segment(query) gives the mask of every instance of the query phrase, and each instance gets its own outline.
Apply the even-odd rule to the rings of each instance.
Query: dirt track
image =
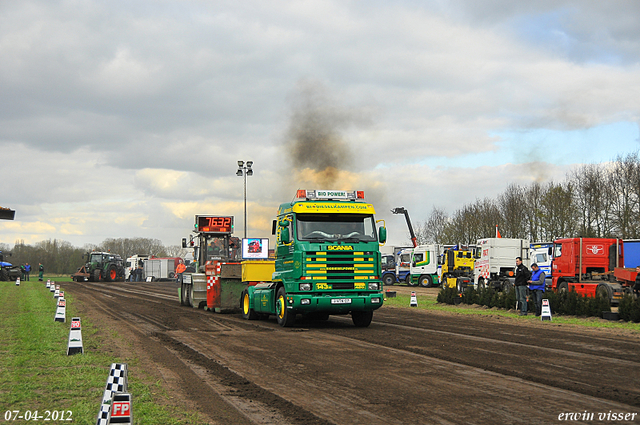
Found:
[[[274,321],[244,321],[240,315],[221,315],[179,306],[175,284],[93,284],[64,283],[65,289],[81,301],[81,314],[109,329],[114,329],[130,342],[113,349],[123,355],[134,353],[140,360],[140,367],[164,381],[177,402],[198,410],[214,424],[315,424],[502,423],[545,424],[557,421],[561,412],[601,412],[640,413],[640,336],[628,332],[590,329],[494,316],[462,315],[384,307],[376,312],[370,328],[355,328],[349,317],[333,317],[327,322],[298,323],[294,328],[281,328]]]

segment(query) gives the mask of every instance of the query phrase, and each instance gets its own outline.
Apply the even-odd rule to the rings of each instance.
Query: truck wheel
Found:
[[[244,290],[242,296],[242,303],[241,303],[243,318],[247,320],[255,320],[259,317],[258,316],[255,311],[251,308],[250,307],[250,299],[249,294],[247,290]]]
[[[280,326],[285,327],[291,327],[295,322],[295,314],[286,308],[287,303],[286,300],[286,291],[282,286],[277,293],[276,300],[276,304],[275,308],[277,321]]]
[[[596,297],[602,297],[611,300],[613,295],[613,292],[611,288],[608,284],[607,284],[602,283],[597,285],[596,292]]]
[[[480,277],[478,280],[478,289],[485,289],[485,282],[484,278]]]
[[[568,291],[568,286],[567,282],[562,282],[558,285],[557,290],[557,292],[560,293],[567,293]]]
[[[194,289],[193,284],[187,284],[187,306],[192,307],[193,307]]]
[[[373,310],[368,311],[352,311],[352,321],[356,327],[368,327],[372,321],[373,315]]]
[[[389,273],[388,273],[383,276],[383,281],[384,285],[389,286],[390,286],[394,285],[395,281],[395,276]]]
[[[456,282],[456,288],[458,293],[462,293],[463,292],[465,288],[462,286],[462,282],[461,281],[457,279]]]
[[[511,282],[505,281],[502,285],[502,292],[504,292],[506,294],[510,293],[513,289],[513,285]]]
[[[100,278],[101,274],[99,269],[95,269],[93,273],[93,281],[98,282],[100,281]]]
[[[181,283],[180,294],[180,304],[184,306],[186,305],[185,300],[186,295],[185,294],[186,290],[185,289],[186,284],[185,283]]]
[[[431,276],[432,275],[421,275],[419,279],[418,284],[423,287],[428,288],[433,286],[433,280]]]
[[[9,281],[9,275],[7,271],[8,270],[2,269],[0,271],[0,281]]]

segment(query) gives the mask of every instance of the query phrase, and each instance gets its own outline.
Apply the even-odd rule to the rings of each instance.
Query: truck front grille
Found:
[[[363,283],[374,277],[376,273],[375,260],[375,256],[373,252],[348,252],[313,251],[305,253],[303,275],[315,283],[325,283],[330,286],[323,289],[364,289]]]

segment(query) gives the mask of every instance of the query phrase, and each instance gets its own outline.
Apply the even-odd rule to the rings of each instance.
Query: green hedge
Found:
[[[603,297],[585,297],[578,294],[574,291],[561,293],[546,291],[543,297],[549,300],[552,314],[560,314],[582,316],[593,316],[602,317],[604,312],[611,312],[609,300]],[[514,309],[516,305],[516,297],[514,289],[508,292],[499,292],[489,288],[477,290],[469,286],[462,294],[458,294],[455,288],[441,288],[437,298],[437,303],[454,304],[458,303],[483,305],[490,308],[495,307],[506,309]],[[640,322],[640,303],[636,302],[635,316]],[[528,303],[528,311],[535,311],[535,306],[530,296]]]
[[[620,319],[637,323],[640,322],[640,298],[635,298],[631,295],[627,294],[628,295],[624,295],[618,307]]]

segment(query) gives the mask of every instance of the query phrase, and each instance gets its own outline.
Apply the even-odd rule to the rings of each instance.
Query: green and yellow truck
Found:
[[[382,306],[383,302],[379,244],[386,242],[386,229],[383,225],[377,229],[374,206],[364,202],[364,191],[309,190],[298,190],[294,200],[279,207],[277,218],[273,223],[272,233],[276,236],[275,267],[271,281],[250,285],[242,292],[240,305],[244,317],[250,320],[274,314],[282,327],[293,326],[298,314],[325,321],[331,315],[350,315],[356,327],[366,327],[370,325],[374,311]]]

